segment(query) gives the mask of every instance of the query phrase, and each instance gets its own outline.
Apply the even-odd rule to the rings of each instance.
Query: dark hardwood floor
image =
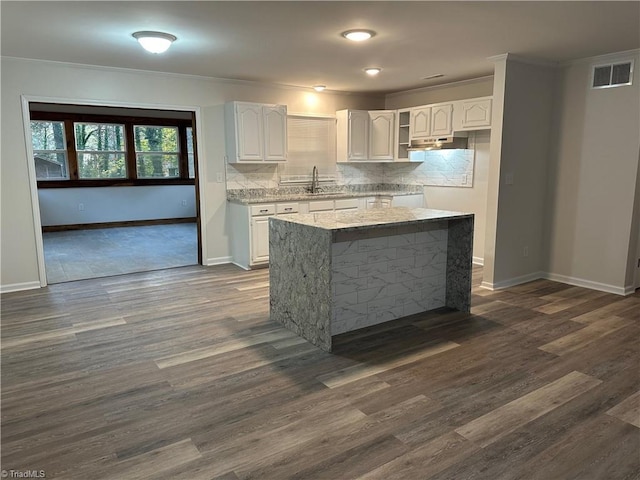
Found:
[[[387,480],[640,479],[640,294],[622,297],[546,281],[537,281],[498,292],[479,289],[482,270],[475,268],[472,315],[449,311],[433,312],[342,336],[333,354],[325,353],[269,320],[268,270],[246,272],[232,266],[191,267],[76,282],[2,295],[2,432],[2,466],[9,479],[26,470],[46,473],[46,478],[95,479],[382,479]]]

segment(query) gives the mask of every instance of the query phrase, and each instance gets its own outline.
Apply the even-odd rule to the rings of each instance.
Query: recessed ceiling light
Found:
[[[373,76],[378,75],[381,71],[383,69],[376,67],[371,67],[369,68],[365,68],[364,70],[368,75]]]
[[[320,92],[326,89],[326,86],[324,85],[317,85],[313,86],[313,88],[315,91]]]
[[[376,32],[370,30],[356,29],[352,29],[354,30],[349,30],[342,33],[342,36],[350,40],[358,42],[370,39],[371,38],[376,35]]]
[[[177,38],[173,35],[161,32],[149,31],[140,31],[132,34],[138,41],[144,49],[151,53],[157,54],[165,52]]]
[[[442,77],[445,75],[441,74],[432,74],[434,75],[424,76],[426,77],[421,77],[422,80],[428,80]]]

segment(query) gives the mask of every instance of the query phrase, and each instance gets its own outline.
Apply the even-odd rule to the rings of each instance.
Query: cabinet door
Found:
[[[369,122],[369,115],[367,111],[349,111],[348,128],[348,160],[368,160],[368,144]]]
[[[461,127],[464,129],[468,129],[489,128],[491,125],[491,116],[492,98],[484,99],[467,101],[463,101],[461,105]]]
[[[267,262],[269,258],[269,216],[262,216],[260,217],[253,217],[251,220],[251,264]]]
[[[410,137],[413,138],[426,138],[431,136],[431,107],[417,107],[411,110]]]
[[[394,156],[395,122],[395,111],[370,111],[369,114],[370,121],[369,126],[369,160],[393,160]]]
[[[317,212],[327,212],[334,211],[334,200],[319,200],[317,201],[310,201],[308,209],[310,213]]]
[[[451,135],[453,131],[452,126],[452,120],[453,104],[444,104],[440,105],[431,106],[431,136],[447,136]]]
[[[424,207],[423,194],[416,194],[414,195],[398,195],[393,197],[392,206],[397,207],[420,208]]]
[[[251,161],[261,161],[264,159],[263,150],[263,121],[262,106],[258,104],[237,103],[236,108],[236,123],[238,156],[238,160]]]
[[[359,199],[355,198],[349,198],[347,199],[339,199],[335,200],[335,210],[343,212],[344,211],[357,211],[360,207],[360,203]]]
[[[264,159],[267,161],[286,161],[287,155],[287,117],[286,106],[279,105],[273,106],[263,106],[264,135]]]

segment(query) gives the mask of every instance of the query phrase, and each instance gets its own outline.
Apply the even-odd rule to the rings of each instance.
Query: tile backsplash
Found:
[[[419,152],[412,153],[422,157],[423,162],[375,163],[362,163],[336,164],[336,182],[341,185],[392,184],[463,187],[473,187],[475,152],[472,148],[464,150],[446,150]],[[266,165],[258,165],[226,164],[226,182],[228,190],[271,188],[278,188],[280,176],[284,168],[276,164]],[[470,135],[470,148],[475,143]]]

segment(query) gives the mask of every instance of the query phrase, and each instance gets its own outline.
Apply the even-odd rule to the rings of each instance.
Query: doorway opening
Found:
[[[30,130],[43,244],[44,267],[48,284],[198,264],[202,264],[195,117],[195,112],[167,110],[29,102]]]

